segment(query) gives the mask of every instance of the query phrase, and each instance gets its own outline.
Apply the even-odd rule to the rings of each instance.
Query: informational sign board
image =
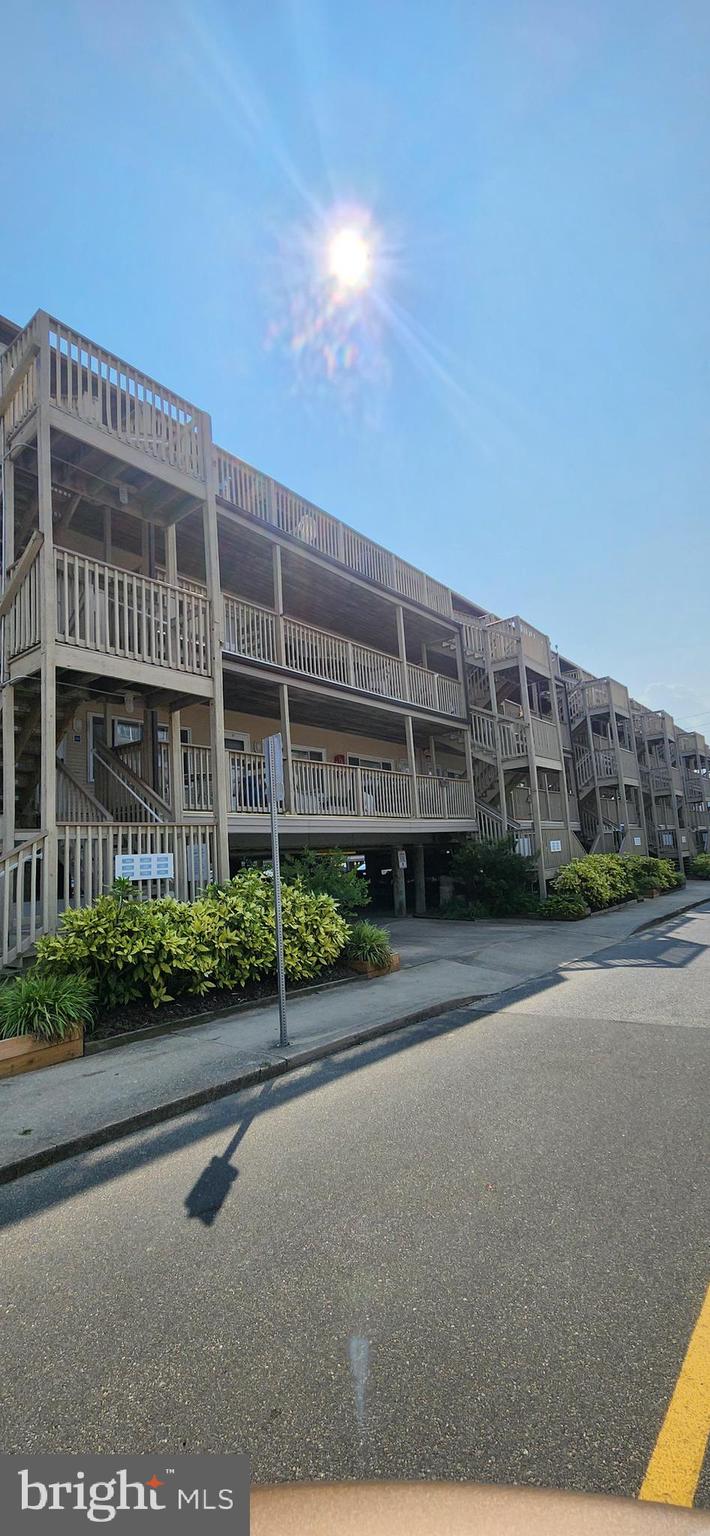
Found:
[[[271,761],[271,771],[273,775],[272,787],[274,796],[277,802],[283,802],[285,793],[284,784],[283,751],[282,735],[278,733],[264,739],[263,746],[264,756],[268,765]],[[269,785],[268,773],[267,775],[267,789]]]
[[[635,846],[641,846],[642,840],[640,836],[634,835],[633,841]]]
[[[145,854],[124,854],[116,855],[114,861],[114,878],[123,878],[135,881],[172,880],[174,876],[174,857],[172,853],[149,853]]]
[[[560,852],[562,849],[562,844],[561,840],[557,839],[551,839],[549,843],[550,851],[556,852]]]
[[[398,867],[404,871],[407,867],[407,854],[405,849],[398,849]]]

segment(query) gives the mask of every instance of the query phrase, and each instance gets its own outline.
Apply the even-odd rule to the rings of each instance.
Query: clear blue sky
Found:
[[[3,14],[3,173],[0,310],[21,321],[43,306],[211,411],[217,440],[501,615],[520,611],[591,671],[615,674],[646,701],[710,728],[708,485],[710,478],[710,99],[710,8],[705,0],[242,0],[221,4],[151,0],[25,0]],[[378,243],[376,285],[336,327],[320,307],[313,258],[333,209],[366,210]]]

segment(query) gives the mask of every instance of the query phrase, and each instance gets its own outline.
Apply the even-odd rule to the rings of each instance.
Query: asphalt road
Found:
[[[324,1062],[0,1190],[2,1449],[6,1451],[250,1451],[255,1479],[438,1476],[634,1494],[640,1486],[708,1284],[708,1126],[710,1034],[710,910],[671,922],[531,986],[505,1007],[457,1014]],[[707,1457],[696,1501],[710,1507]]]

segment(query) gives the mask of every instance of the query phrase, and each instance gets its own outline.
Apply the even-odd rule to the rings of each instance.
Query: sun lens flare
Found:
[[[358,289],[365,287],[369,281],[371,266],[371,250],[367,241],[355,227],[344,227],[335,233],[330,240],[328,251],[328,268],[330,276],[343,288]]]

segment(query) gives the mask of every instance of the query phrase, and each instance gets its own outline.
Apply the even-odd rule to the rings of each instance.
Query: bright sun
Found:
[[[353,289],[364,287],[368,282],[370,275],[371,253],[368,243],[356,228],[346,227],[339,230],[331,239],[328,251],[328,266],[330,275],[343,287]]]

